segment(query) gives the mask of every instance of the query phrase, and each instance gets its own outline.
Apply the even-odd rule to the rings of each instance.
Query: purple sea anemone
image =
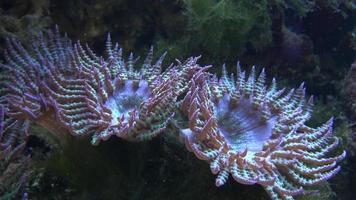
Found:
[[[55,134],[59,135],[68,130],[75,136],[92,135],[92,143],[96,144],[101,140],[105,140],[114,135],[132,141],[147,140],[162,132],[175,113],[176,102],[177,96],[181,95],[187,88],[187,83],[198,68],[196,57],[174,66],[170,65],[162,74],[161,67],[165,53],[156,62],[152,63],[153,52],[152,47],[143,63],[141,68],[135,69],[136,60],[131,53],[126,62],[122,55],[122,50],[117,44],[113,45],[109,34],[107,39],[106,48],[107,58],[99,57],[87,46],[83,47],[79,42],[73,44],[66,36],[62,38],[57,28],[54,32],[49,31],[48,38],[41,34],[33,39],[31,48],[25,49],[17,40],[8,40],[8,50],[4,53],[7,63],[1,65],[8,75],[5,79],[6,97],[9,104],[9,115],[22,119],[28,119],[42,125]]]
[[[25,47],[15,39],[7,39],[8,47],[4,54],[6,63],[0,65],[0,103],[6,106],[6,118],[3,123],[4,109],[1,105],[0,170],[0,185],[10,180],[9,169],[22,170],[10,166],[10,161],[16,164],[25,162],[25,158],[18,156],[25,145],[29,120],[46,128],[61,139],[67,131],[76,136],[91,136],[93,145],[114,135],[129,141],[141,141],[150,139],[165,130],[168,124],[174,117],[179,106],[188,117],[187,129],[181,130],[181,135],[188,149],[193,152],[198,158],[209,162],[213,174],[217,174],[216,186],[224,185],[230,173],[237,182],[250,185],[261,184],[273,199],[292,199],[295,195],[308,193],[307,187],[315,185],[330,178],[340,170],[338,163],[345,157],[345,152],[335,155],[329,153],[338,146],[338,138],[332,135],[332,119],[317,128],[311,128],[304,123],[311,117],[313,102],[305,100],[305,89],[303,83],[299,88],[288,91],[282,89],[278,90],[274,78],[270,86],[266,86],[264,69],[257,78],[254,66],[248,78],[237,66],[237,76],[228,76],[224,66],[221,79],[204,72],[209,68],[202,68],[197,63],[197,57],[169,66],[162,72],[162,63],[165,53],[154,64],[152,48],[140,68],[136,67],[138,60],[131,54],[125,61],[118,44],[112,44],[109,34],[106,44],[106,57],[97,56],[87,45],[83,46],[80,42],[73,43],[65,36],[61,38],[58,28],[54,31],[48,31],[47,37],[40,34],[31,40],[31,46]],[[182,102],[179,97],[184,97]]]
[[[229,77],[224,66],[221,79],[201,71],[194,76],[190,84],[190,88],[182,104],[182,109],[187,112],[189,120],[189,128],[181,131],[186,147],[200,159],[209,162],[212,173],[217,174],[216,186],[221,186],[227,181],[229,174],[239,183],[248,185],[259,184],[264,187],[272,199],[292,199],[295,195],[308,193],[305,187],[315,185],[330,178],[339,171],[340,167],[337,163],[345,157],[345,151],[338,155],[329,155],[338,145],[339,138],[332,136],[332,118],[319,128],[312,128],[304,124],[311,117],[312,105],[312,98],[306,103],[305,98],[305,89],[303,83],[299,88],[288,91],[284,89],[278,90],[274,78],[270,87],[266,86],[264,68],[257,78],[254,66],[247,79],[238,64],[237,75]]]

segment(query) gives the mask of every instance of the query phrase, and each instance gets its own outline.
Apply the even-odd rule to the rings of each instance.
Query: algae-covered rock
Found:
[[[5,0],[0,2],[0,44],[0,48],[4,48],[3,47],[4,38],[9,37],[13,37],[18,38],[24,41],[30,38],[29,35],[48,29],[51,23],[51,19],[49,15],[49,1],[45,0]]]
[[[213,59],[226,58],[235,59],[239,55],[246,51],[247,45],[256,50],[260,50],[269,45],[272,41],[271,22],[268,11],[268,4],[266,0],[253,1],[238,1],[224,0],[220,1],[208,0],[184,0],[186,10],[184,14],[188,17],[188,23],[186,37],[183,37],[183,48],[185,52],[190,51],[197,53],[199,52]]]

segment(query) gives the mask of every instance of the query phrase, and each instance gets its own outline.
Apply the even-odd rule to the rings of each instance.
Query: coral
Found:
[[[8,39],[8,48],[5,54],[6,64],[1,65],[6,72],[3,79],[5,97],[9,103],[9,115],[18,119],[29,119],[45,127],[60,137],[64,130],[69,130],[74,136],[93,135],[92,142],[96,144],[101,140],[105,140],[114,135],[133,141],[139,141],[151,138],[163,131],[167,124],[174,115],[176,99],[187,89],[187,83],[195,71],[200,67],[196,64],[197,58],[188,59],[184,64],[179,62],[177,66],[172,65],[161,74],[161,66],[165,53],[152,65],[153,49],[150,50],[139,71],[134,70],[136,60],[131,53],[127,62],[122,58],[122,51],[116,43],[114,47],[109,34],[107,41],[107,58],[97,57],[88,46],[83,47],[79,42],[74,44],[66,37],[61,38],[57,27],[54,32],[50,31],[47,38],[41,35],[32,39],[32,47],[27,50],[17,40]]]
[[[26,195],[23,190],[27,180],[28,174],[27,168],[29,164],[29,157],[24,155],[24,149],[26,145],[27,135],[28,122],[16,120],[12,118],[5,118],[5,107],[2,105],[0,105],[0,199],[12,199],[15,197],[25,197]]]
[[[297,90],[293,89],[288,92],[284,89],[278,90],[274,78],[270,87],[266,86],[264,68],[257,78],[254,66],[247,79],[238,64],[236,77],[228,75],[224,66],[222,78],[212,77],[202,71],[196,74],[190,84],[190,88],[182,104],[182,109],[187,111],[189,122],[189,128],[182,130],[181,135],[188,149],[194,153],[199,159],[209,162],[212,173],[217,174],[216,186],[222,186],[227,180],[230,173],[238,183],[250,185],[258,184],[264,187],[272,199],[292,199],[294,195],[311,193],[305,187],[316,185],[334,176],[341,168],[336,164],[345,157],[345,151],[337,155],[329,155],[338,145],[339,141],[337,137],[332,136],[332,119],[318,128],[308,127],[305,123],[311,116],[313,102],[311,97],[307,103],[305,99],[305,89],[303,83]]]

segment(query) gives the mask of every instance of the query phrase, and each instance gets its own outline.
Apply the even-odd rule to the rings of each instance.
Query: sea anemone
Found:
[[[163,132],[176,113],[179,105],[189,118],[187,129],[181,130],[181,136],[189,150],[193,152],[198,158],[209,162],[213,174],[217,174],[216,185],[221,186],[226,182],[230,173],[237,182],[244,184],[261,184],[273,199],[292,199],[295,195],[309,193],[308,188],[330,178],[340,170],[338,162],[345,157],[345,151],[339,154],[331,153],[338,145],[339,141],[337,137],[332,136],[332,119],[318,128],[311,128],[305,124],[311,116],[313,100],[306,101],[304,83],[296,90],[277,89],[275,78],[269,87],[266,86],[266,79],[264,70],[256,77],[254,66],[247,79],[238,64],[237,75],[228,76],[224,66],[221,79],[206,72],[209,67],[200,67],[197,63],[198,57],[193,57],[184,62],[169,66],[162,73],[162,64],[165,53],[152,65],[153,53],[152,47],[140,68],[135,67],[137,60],[131,53],[126,61],[122,55],[122,50],[117,43],[113,45],[109,34],[106,43],[106,57],[97,56],[89,47],[78,42],[73,43],[67,36],[61,37],[57,28],[45,35],[33,36],[30,46],[24,47],[19,41],[12,39],[7,40],[8,47],[4,54],[6,63],[0,65],[0,103],[6,107],[6,118],[1,124],[0,145],[0,179],[11,180],[8,169],[14,169],[10,163],[25,163],[27,157],[19,156],[26,143],[28,121],[32,121],[46,128],[61,139],[64,133],[69,132],[74,136],[90,136],[94,145],[115,135],[128,141],[141,141],[150,139]],[[2,121],[5,108],[0,106]]]
[[[191,58],[184,62],[169,66],[162,74],[161,67],[165,53],[152,65],[153,49],[150,50],[140,69],[136,70],[134,65],[137,60],[131,53],[127,61],[123,59],[122,50],[117,43],[113,45],[109,34],[106,43],[106,50],[107,58],[98,57],[87,45],[83,47],[78,40],[74,45],[66,36],[61,38],[57,27],[55,32],[49,31],[47,38],[40,34],[31,41],[32,46],[26,50],[17,40],[8,39],[8,48],[5,54],[6,64],[1,65],[9,77],[4,77],[5,81],[7,102],[9,102],[9,115],[19,119],[28,119],[41,125],[57,135],[61,135],[67,129],[75,136],[83,136],[92,135],[92,144],[96,144],[101,140],[105,140],[114,135],[132,141],[140,141],[149,139],[162,132],[175,113],[176,100],[187,88],[187,84],[199,67],[196,63],[198,58]]]
[[[222,78],[218,79],[215,75],[211,76],[202,70],[195,75],[190,83],[190,88],[182,104],[182,109],[187,113],[189,120],[189,128],[181,130],[181,135],[188,149],[194,153],[199,159],[209,162],[212,173],[217,174],[216,186],[220,186],[226,183],[229,173],[238,183],[250,185],[258,184],[264,187],[272,199],[293,199],[293,196],[310,192],[305,187],[315,185],[330,178],[338,172],[340,168],[337,163],[345,157],[345,151],[337,155],[327,155],[338,146],[339,139],[332,135],[332,119],[318,128],[310,127],[304,124],[311,116],[313,103],[312,96],[306,103],[304,83],[297,89],[293,89],[289,91],[285,89],[277,90],[275,78],[269,87],[266,86],[265,69],[256,78],[255,66],[247,78],[238,65],[236,76],[228,76],[224,65],[222,73]]]

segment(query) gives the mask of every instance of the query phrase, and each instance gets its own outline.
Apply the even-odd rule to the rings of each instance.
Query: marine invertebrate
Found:
[[[338,144],[339,138],[332,136],[332,119],[318,128],[308,127],[305,123],[311,116],[312,98],[306,103],[305,98],[305,89],[303,84],[296,90],[292,89],[288,93],[285,89],[277,90],[275,78],[270,87],[266,86],[264,68],[257,79],[254,66],[247,79],[238,64],[236,80],[233,76],[229,77],[224,66],[222,78],[212,77],[201,71],[195,75],[190,84],[190,88],[182,104],[182,109],[187,111],[189,122],[189,128],[182,130],[182,136],[188,149],[194,153],[199,159],[209,162],[212,173],[217,174],[216,185],[221,187],[227,180],[230,173],[237,182],[249,185],[258,184],[264,187],[272,199],[292,199],[295,195],[308,193],[305,187],[317,184],[330,178],[338,172],[340,168],[337,163],[345,157],[345,152],[338,155],[327,156]]]
[[[65,36],[61,38],[58,28],[54,31],[48,31],[48,35],[34,36],[29,47],[25,47],[15,39],[7,39],[8,48],[5,53],[6,64],[0,64],[1,70],[5,72],[0,75],[0,102],[6,106],[9,125],[5,119],[6,134],[13,130],[20,133],[5,137],[5,141],[14,141],[7,138],[20,135],[14,146],[22,147],[26,134],[28,120],[41,125],[59,137],[68,130],[73,136],[91,136],[93,145],[114,135],[129,141],[140,141],[150,139],[163,131],[175,115],[179,97],[185,96],[181,104],[182,110],[188,114],[188,129],[182,130],[182,136],[188,149],[201,159],[209,162],[212,172],[217,175],[216,186],[224,185],[230,173],[236,181],[243,184],[261,184],[273,199],[291,199],[298,194],[306,193],[305,187],[317,184],[330,178],[339,171],[338,162],[346,156],[344,152],[339,155],[326,157],[338,144],[338,138],[332,136],[332,119],[317,129],[304,124],[311,116],[312,99],[306,102],[304,85],[288,92],[277,89],[275,79],[270,87],[266,87],[264,69],[257,79],[254,68],[247,79],[239,66],[236,79],[228,76],[224,67],[222,79],[206,73],[207,67],[200,67],[197,63],[198,57],[189,59],[185,62],[169,66],[163,73],[161,68],[165,53],[152,65],[153,52],[152,48],[138,70],[135,65],[137,61],[132,54],[125,61],[118,44],[113,45],[109,34],[106,43],[106,57],[97,56],[87,45],[83,46],[79,41],[74,43]],[[13,146],[5,145],[7,150]]]
[[[9,103],[9,115],[18,118],[29,119],[40,124],[56,134],[61,134],[63,129],[69,130],[74,136],[93,135],[92,143],[97,143],[101,140],[105,140],[114,135],[133,141],[138,141],[148,139],[162,132],[169,121],[174,114],[176,98],[187,89],[186,84],[194,73],[200,67],[196,64],[197,58],[192,58],[183,63],[169,67],[161,74],[161,66],[165,53],[152,65],[153,49],[150,50],[140,69],[136,70],[134,65],[137,60],[131,54],[126,62],[123,58],[122,50],[117,44],[113,45],[109,34],[106,45],[107,58],[99,57],[87,46],[83,47],[79,42],[73,44],[66,36],[61,38],[57,27],[54,32],[50,31],[47,37],[40,35],[32,40],[32,47],[25,49],[19,41],[8,39],[8,50],[4,53],[7,63],[0,66],[7,71],[7,76],[3,78],[6,89],[5,93]]]
[[[26,145],[27,136],[28,122],[24,121],[20,121],[12,118],[5,118],[5,109],[3,105],[0,105],[0,199],[11,199],[15,197],[20,197],[27,194],[23,194],[23,190],[25,185],[28,174],[27,169],[29,162],[29,156],[24,155],[23,151]]]
[[[17,40],[12,38],[6,40],[8,48],[4,50],[4,55],[6,63],[0,63],[0,69],[2,73],[0,76],[0,96],[1,94],[0,102],[6,105],[8,112],[6,114],[15,119],[22,120],[29,120],[36,121],[54,132],[59,132],[55,130],[63,128],[63,126],[55,124],[51,126],[48,125],[50,121],[54,119],[53,107],[51,107],[52,99],[48,97],[42,87],[49,74],[47,66],[50,65],[57,65],[56,71],[64,71],[67,73],[73,73],[70,68],[72,59],[72,53],[73,51],[70,45],[70,41],[65,37],[59,40],[58,31],[56,37],[52,31],[49,32],[48,40],[51,40],[51,47],[46,46],[50,44],[41,33],[38,37],[33,36],[31,43],[31,48],[33,52],[29,53],[21,43]],[[59,50],[56,45],[61,45]],[[68,65],[68,68],[64,67]]]

